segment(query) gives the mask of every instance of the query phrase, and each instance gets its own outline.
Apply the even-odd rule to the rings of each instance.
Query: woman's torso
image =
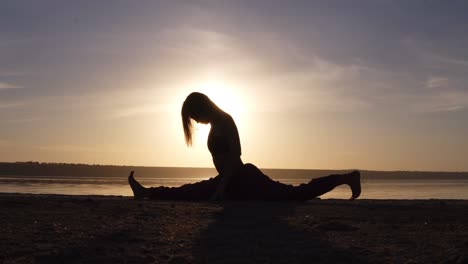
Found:
[[[211,123],[211,129],[208,138],[208,148],[213,157],[213,161],[218,173],[222,174],[226,169],[231,168],[234,162],[238,166],[243,164],[240,157],[241,155],[241,146],[237,127],[234,121],[230,115],[225,112]]]

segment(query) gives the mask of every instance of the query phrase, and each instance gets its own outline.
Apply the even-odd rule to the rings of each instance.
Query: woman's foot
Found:
[[[345,176],[346,178],[347,183],[350,187],[352,191],[352,195],[350,199],[351,200],[353,200],[359,197],[361,193],[361,187],[360,176],[360,172],[358,171],[353,171]]]
[[[130,176],[129,174],[128,181],[130,186],[134,194],[134,196],[136,199],[140,199],[144,198],[148,196],[148,189],[144,187],[138,182],[135,180],[133,175],[135,171],[131,171]]]

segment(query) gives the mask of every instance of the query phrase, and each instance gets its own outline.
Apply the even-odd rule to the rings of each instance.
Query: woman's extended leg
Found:
[[[145,198],[155,199],[162,200],[209,200],[216,189],[218,185],[219,181],[219,177],[211,178],[210,179],[191,184],[186,184],[179,187],[164,187],[164,186],[148,188],[143,187],[140,183],[135,180],[133,176],[134,172],[132,171],[128,179],[130,185],[134,194],[134,197],[138,199]]]
[[[351,201],[359,197],[361,193],[360,175],[359,171],[354,171],[346,174],[333,175],[317,178],[312,180],[306,184],[302,184],[293,188],[292,196],[296,199],[301,200],[306,200],[314,198],[322,195],[329,192],[338,186],[345,184],[350,186],[352,192]]]
[[[297,186],[286,184],[276,181],[265,175],[253,164],[245,164],[239,176],[232,184],[231,188],[232,197],[237,200],[267,200],[274,201],[303,200],[301,201],[312,199],[331,191],[336,187],[344,184],[349,185],[352,191],[352,195],[351,199],[355,199],[361,194],[360,174],[357,170],[350,173],[338,175],[333,175],[317,178],[312,180],[308,183]]]

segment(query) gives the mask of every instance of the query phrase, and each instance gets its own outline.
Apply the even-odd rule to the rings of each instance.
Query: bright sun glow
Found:
[[[240,126],[244,119],[246,111],[246,105],[242,98],[240,93],[236,90],[225,83],[218,81],[212,80],[210,81],[202,82],[194,86],[194,90],[205,94],[216,104],[223,110],[229,114],[233,117],[237,125]],[[197,127],[197,140],[206,140],[210,129],[210,125],[197,124],[196,129]]]

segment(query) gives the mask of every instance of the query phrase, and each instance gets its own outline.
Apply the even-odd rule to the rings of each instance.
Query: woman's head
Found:
[[[215,114],[221,110],[204,94],[196,92],[192,92],[186,99],[183,104],[181,112],[183,126],[185,137],[186,142],[189,147],[192,143],[193,128],[193,124],[192,119],[196,122],[205,124],[210,123]]]

